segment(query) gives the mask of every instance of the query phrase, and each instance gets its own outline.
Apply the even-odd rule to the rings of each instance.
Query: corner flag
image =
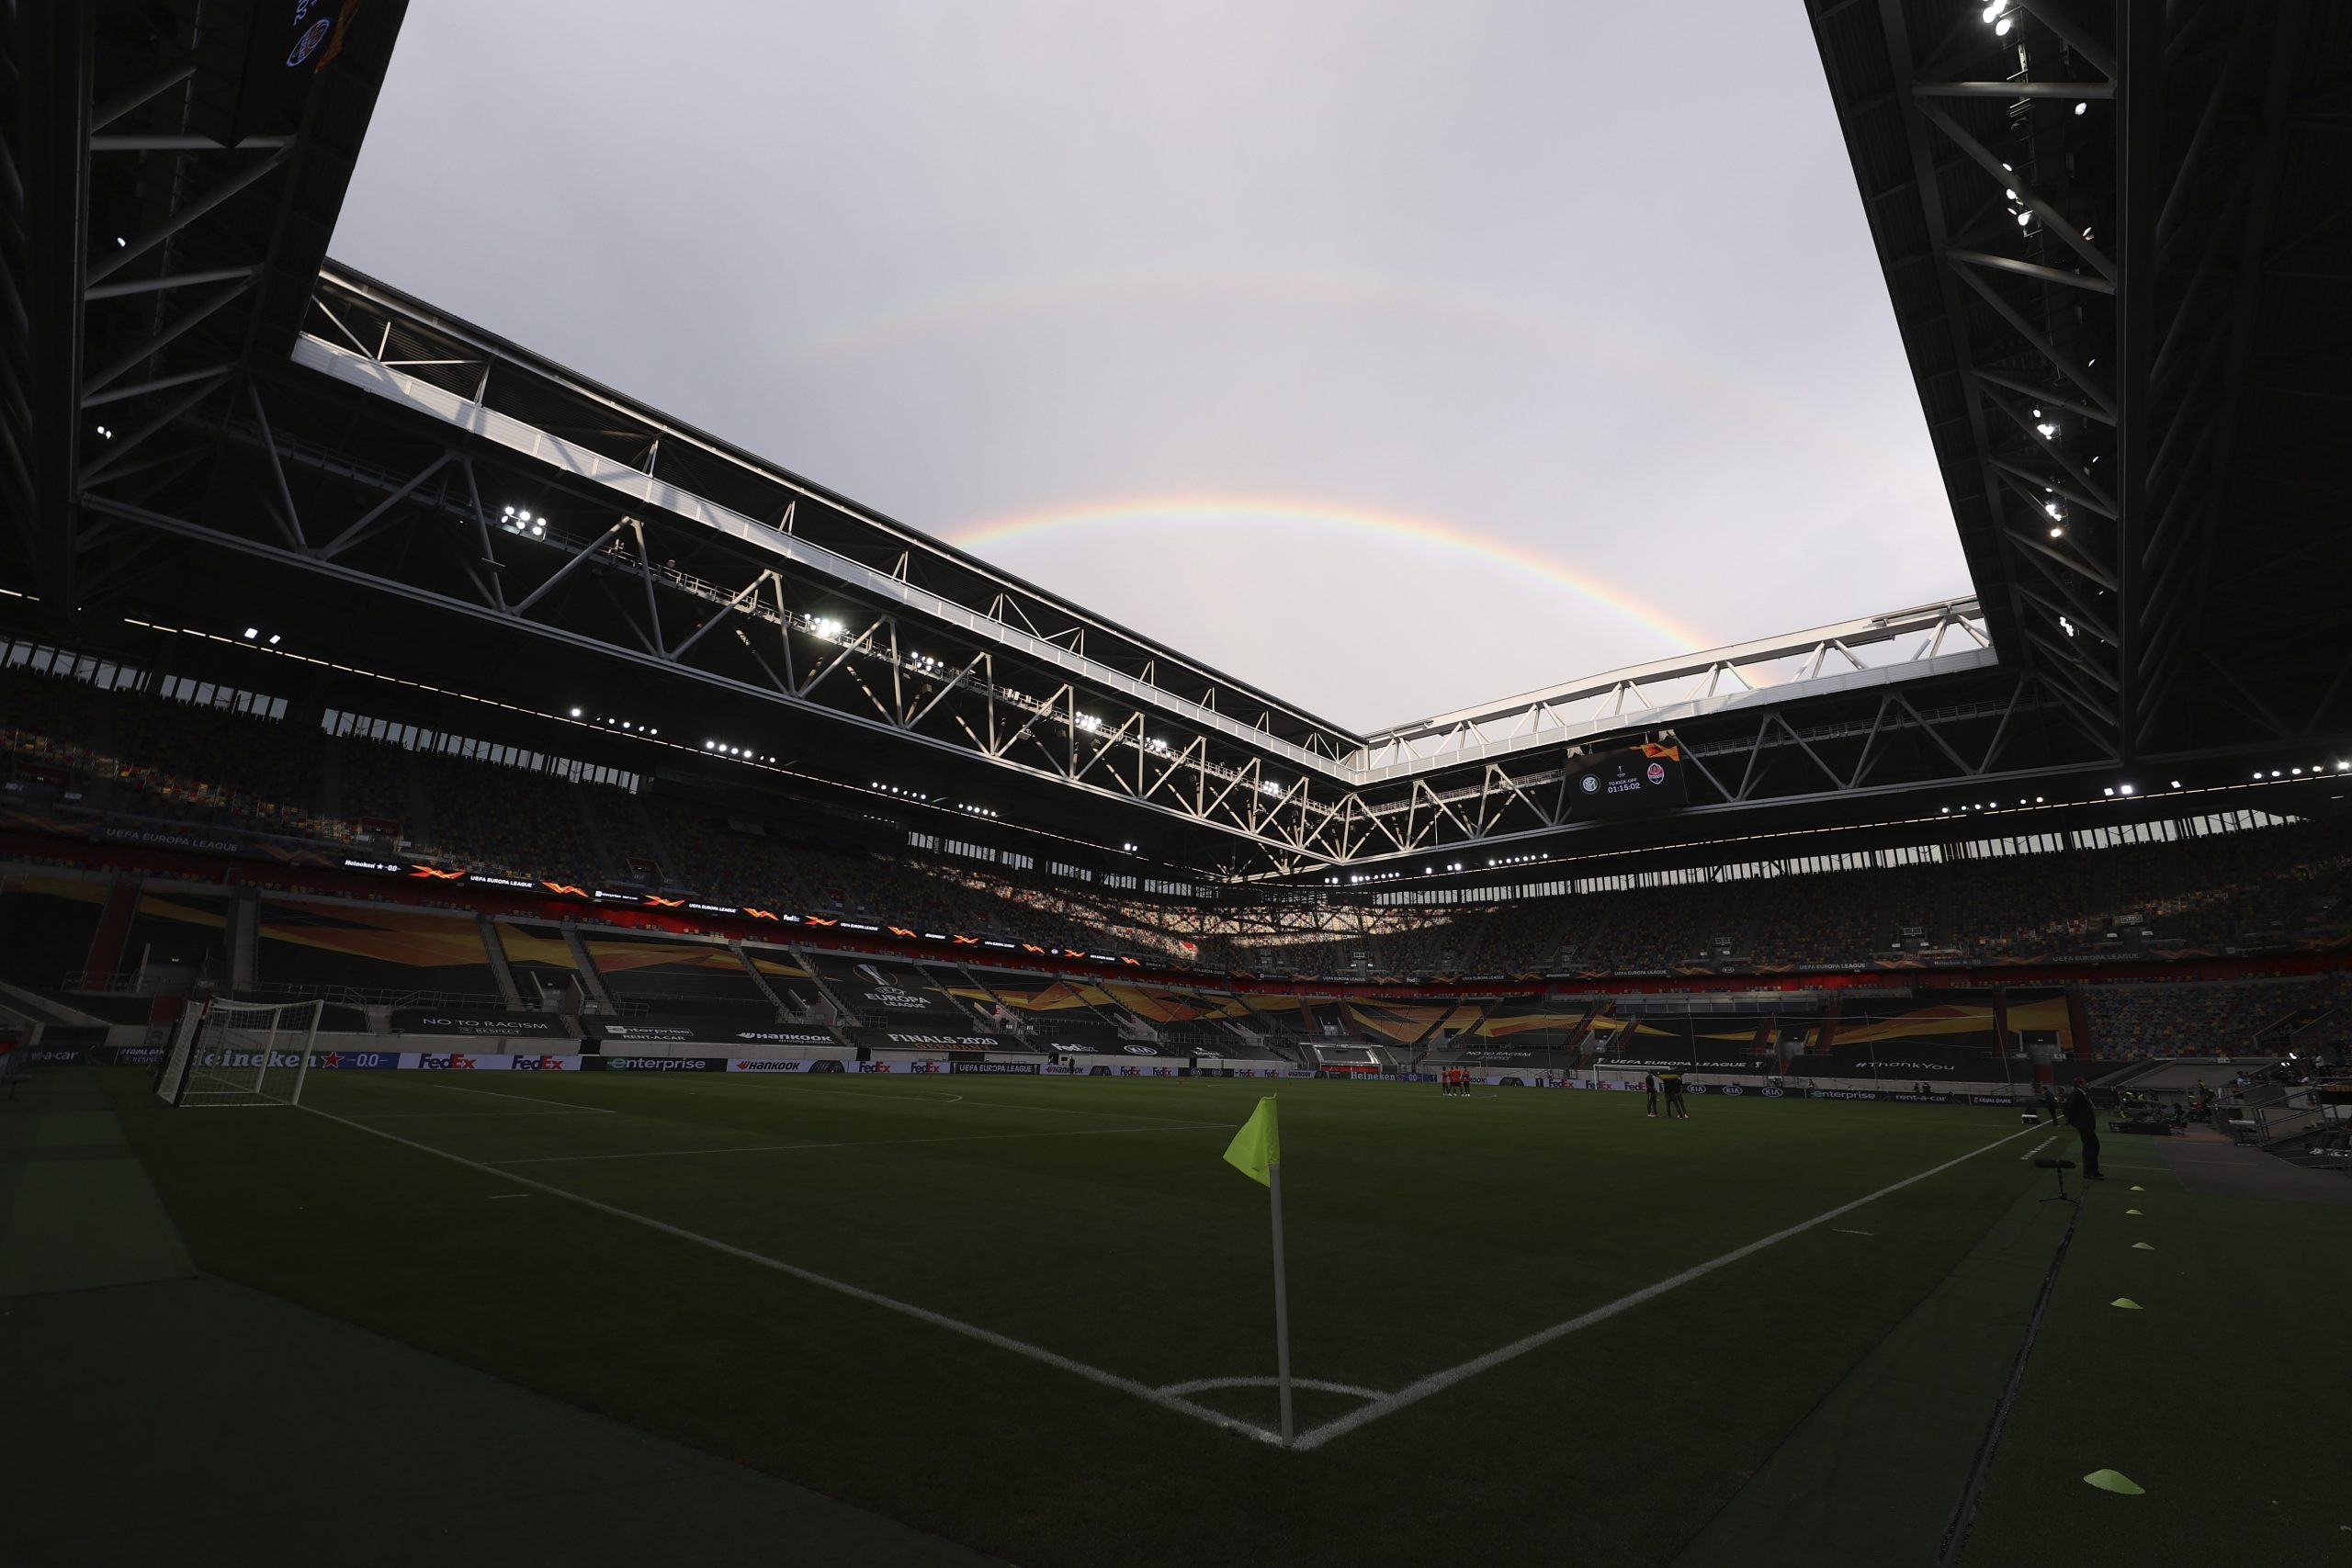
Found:
[[[1269,1189],[1271,1201],[1281,1444],[1288,1448],[1295,1435],[1287,1315],[1282,1209],[1281,1155],[1275,1096],[1262,1096],[1252,1114],[1235,1135],[1223,1157],[1227,1163]]]
[[[1281,1156],[1275,1096],[1263,1096],[1252,1114],[1237,1134],[1223,1156],[1225,1161],[1262,1185],[1270,1185],[1269,1168],[1280,1163]]]

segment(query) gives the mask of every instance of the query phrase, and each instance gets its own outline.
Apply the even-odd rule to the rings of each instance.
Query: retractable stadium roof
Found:
[[[2148,761],[2233,776],[2245,754],[2339,739],[2351,720],[2331,591],[2346,569],[2324,486],[2342,304],[2302,274],[2341,265],[2342,118],[2317,97],[2346,58],[2343,17],[2256,4],[2234,31],[2202,11],[2158,44],[2071,22],[1987,33],[1979,6],[1817,5],[1814,18],[1980,595],[1613,672],[1359,736],[323,256],[326,240],[397,34],[401,5],[370,0],[289,76],[276,10],[186,1],[149,7],[135,36],[58,7],[16,7],[3,39],[22,113],[7,126],[18,299],[5,368],[10,512],[0,604],[65,637],[229,671],[300,650],[308,701],[357,707],[462,694],[543,749],[598,756],[680,784],[822,786],[884,820],[953,832],[976,815],[1093,852],[1245,877],[1395,876],[1535,852],[1917,815],[1930,800],[2080,791]],[[1577,751],[1670,739],[1688,765],[1690,809],[1643,821],[1586,821],[1567,792]],[[266,619],[282,653],[239,647],[238,628]],[[2027,170],[2010,211],[1986,162]],[[2158,108],[2132,110],[2143,80],[2162,81]]]

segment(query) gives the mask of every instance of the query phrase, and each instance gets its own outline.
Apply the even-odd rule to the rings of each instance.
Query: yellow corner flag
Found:
[[[1281,1154],[1274,1095],[1263,1096],[1250,1117],[1238,1131],[1223,1156],[1226,1161],[1262,1185],[1270,1185],[1269,1168],[1280,1162]]]

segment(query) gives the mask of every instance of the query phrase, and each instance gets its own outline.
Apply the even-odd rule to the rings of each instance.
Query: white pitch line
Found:
[[[499,1118],[549,1116],[568,1116],[576,1112],[568,1108],[558,1107],[550,1110],[417,1111],[399,1112],[351,1112],[355,1116],[369,1121],[393,1119],[427,1119],[439,1120],[489,1117]]]
[[[1933,1176],[2034,1130],[2022,1129],[1910,1177],[1750,1243],[1566,1321],[1532,1334],[1459,1365],[1440,1371],[1334,1420],[1298,1435],[1293,1447],[1309,1450],[1470,1378],[1611,1317]]]
[[[1159,1392],[1175,1396],[1219,1389],[1279,1387],[1281,1380],[1271,1375],[1201,1379],[1161,1386]],[[1385,1397],[1381,1391],[1330,1381],[1294,1377],[1291,1381],[1294,1387],[1371,1400]]]
[[[1839,1227],[1833,1227],[1835,1234],[1841,1234],[1869,1237],[1874,1237],[1876,1233],[1855,1229],[1850,1229]]]
[[[613,1111],[604,1108],[568,1105],[564,1102],[532,1095],[515,1094],[419,1079],[412,1084],[404,1081],[401,1087],[414,1087],[472,1094],[551,1106],[574,1113],[616,1114]]]
[[[1280,1443],[1278,1433],[1040,1347],[637,1213],[443,1150],[304,1105],[300,1109],[353,1129],[478,1171],[495,1179],[526,1186],[582,1206],[784,1274],[808,1283],[928,1324],[1057,1369],[1179,1414],[1270,1443]]]
[[[795,1094],[827,1094],[895,1101],[899,1104],[944,1103],[963,1102],[1038,1113],[1116,1118],[1133,1121],[1172,1122],[1176,1119],[1124,1111],[1104,1111],[1042,1106],[1015,1101],[970,1098],[964,1096],[918,1095],[910,1090],[837,1089],[794,1082],[787,1077],[771,1077],[762,1080],[780,1089]],[[686,1092],[724,1094],[731,1090],[706,1081],[693,1086],[679,1081],[676,1088]]]
[[[1227,1122],[1133,1128],[1091,1129],[1053,1132],[985,1134],[956,1134],[933,1137],[685,1148],[555,1156],[533,1156],[483,1162],[498,1168],[531,1163],[571,1163],[629,1158],[924,1145],[978,1141],[995,1141],[1146,1134],[1223,1128]]]
[[[2041,1144],[2028,1151],[2018,1156],[2019,1160],[2030,1159],[2057,1141],[2056,1135],[2052,1135]]]

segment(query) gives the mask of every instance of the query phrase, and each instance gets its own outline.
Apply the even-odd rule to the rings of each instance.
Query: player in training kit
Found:
[[[1669,1069],[1662,1077],[1665,1093],[1668,1119],[1689,1119],[1682,1076],[1679,1071]]]
[[[1649,1119],[1656,1119],[1658,1111],[1658,1080],[1654,1073],[1645,1072],[1644,1086],[1646,1096],[1646,1114]]]

